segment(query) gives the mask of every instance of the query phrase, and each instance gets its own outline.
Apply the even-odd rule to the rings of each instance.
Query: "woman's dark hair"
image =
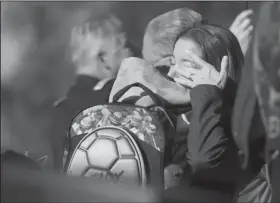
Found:
[[[218,71],[221,71],[217,67],[217,61],[221,61],[223,56],[228,56],[229,60],[229,71],[228,75],[233,81],[237,83],[240,79],[241,69],[244,61],[244,57],[241,48],[237,39],[232,32],[228,30],[215,25],[198,25],[181,33],[178,37],[176,41],[181,38],[186,38],[194,40],[202,49],[204,53],[205,60],[212,65],[217,68]]]

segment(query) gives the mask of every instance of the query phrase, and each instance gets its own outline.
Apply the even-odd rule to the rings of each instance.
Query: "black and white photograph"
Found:
[[[259,203],[278,203],[280,199],[280,1],[1,1],[1,202],[136,202]]]

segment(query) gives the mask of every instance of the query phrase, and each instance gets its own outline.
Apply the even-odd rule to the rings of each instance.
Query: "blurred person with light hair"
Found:
[[[71,61],[74,65],[77,77],[75,85],[71,87],[66,96],[59,99],[54,105],[53,120],[54,125],[52,125],[51,142],[54,150],[55,168],[61,170],[62,168],[63,153],[65,141],[70,122],[76,113],[91,106],[107,103],[108,101],[110,91],[114,81],[114,78],[117,74],[121,63],[125,58],[133,56],[139,56],[139,52],[133,44],[127,40],[127,37],[120,19],[113,15],[104,15],[97,18],[90,18],[84,22],[75,26],[72,30],[70,40],[70,53]]]
[[[71,60],[75,66],[77,75],[88,75],[99,80],[106,78],[112,78],[117,74],[120,64],[124,58],[128,57],[133,55],[131,50],[126,46],[127,39],[122,27],[122,23],[119,19],[114,16],[107,16],[99,19],[89,20],[84,23],[73,28],[71,35],[70,43],[71,55]]]

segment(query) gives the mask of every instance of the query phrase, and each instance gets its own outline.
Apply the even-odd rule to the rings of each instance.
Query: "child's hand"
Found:
[[[228,76],[228,70],[227,72],[228,66],[228,57],[224,56],[221,62],[221,71],[219,72],[211,65],[193,53],[188,51],[186,51],[189,57],[190,62],[197,68],[184,67],[186,68],[176,68],[176,73],[177,73],[174,79],[175,81],[176,82],[186,87],[191,88],[201,84],[212,85],[216,86],[220,89],[224,89]]]

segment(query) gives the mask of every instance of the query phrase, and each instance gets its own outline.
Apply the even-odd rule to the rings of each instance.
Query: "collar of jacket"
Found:
[[[79,87],[83,88],[85,87],[89,88],[87,87],[92,87],[96,85],[97,84],[99,80],[98,79],[91,76],[85,75],[78,75],[76,81],[75,87]]]
[[[106,84],[111,80],[114,78],[112,77],[108,78],[105,78],[99,81],[93,88],[94,91],[98,91],[103,89]]]
[[[188,112],[181,115],[181,116],[183,120],[186,124],[190,125],[191,115],[192,117],[192,111],[193,110],[189,111]]]

